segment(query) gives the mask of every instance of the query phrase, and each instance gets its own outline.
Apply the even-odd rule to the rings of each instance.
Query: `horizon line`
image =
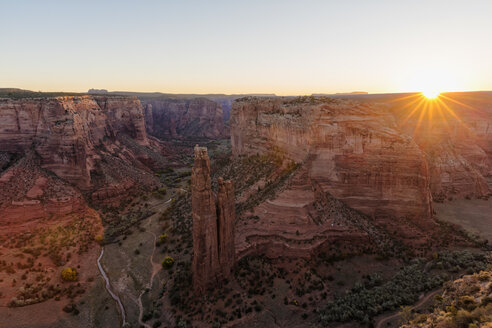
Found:
[[[265,92],[246,92],[242,93],[238,92],[227,93],[223,92],[176,92],[154,91],[143,91],[121,90],[114,90],[91,88],[85,91],[50,90],[34,90],[15,87],[0,87],[0,90],[5,89],[10,89],[24,91],[46,93],[54,93],[58,92],[63,93],[73,93],[90,94],[89,90],[101,91],[101,94],[108,93],[134,93],[151,94],[188,95],[196,95],[200,96],[213,95],[223,95],[227,96],[240,95],[260,95],[280,97],[299,96],[311,96],[315,95],[322,96],[342,96],[340,95],[351,96],[378,95],[399,94],[411,94],[422,93],[425,91],[388,91],[380,92],[356,91],[340,92],[342,91],[334,92],[322,92],[300,93],[287,93]],[[492,90],[483,90],[462,90],[442,91],[438,94],[453,93],[459,93],[492,92]],[[95,92],[91,94],[98,94]]]

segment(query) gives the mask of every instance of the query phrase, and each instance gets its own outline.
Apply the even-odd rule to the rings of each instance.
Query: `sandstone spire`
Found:
[[[231,180],[223,181],[225,180],[219,177],[218,182],[217,206],[218,244],[219,261],[224,277],[228,277],[230,273],[235,261],[234,236],[235,209],[234,194],[234,188]]]
[[[210,162],[206,148],[195,146],[194,152],[195,156],[191,179],[192,201],[193,233],[193,247],[194,253],[192,266],[193,270],[193,281],[195,290],[202,291],[211,284],[216,281],[216,273],[219,269],[217,239],[217,222],[215,202],[214,196],[211,188],[210,169]]]
[[[235,259],[234,238],[234,221],[235,217],[234,196],[232,181],[219,178],[219,189],[216,202],[211,186],[210,169],[210,162],[206,148],[196,145],[194,151],[195,156],[191,179],[193,231],[193,260],[192,265],[194,290],[199,293],[217,284],[217,282],[229,275]]]

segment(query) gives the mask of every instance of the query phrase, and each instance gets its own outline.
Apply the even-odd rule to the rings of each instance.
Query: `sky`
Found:
[[[492,1],[414,0],[341,0],[337,1],[291,0],[155,1],[101,1],[49,1],[0,0],[0,87],[15,87],[38,91],[62,91],[85,92],[90,88],[126,91],[154,91],[176,93],[273,93],[280,95],[365,91],[373,93],[423,91],[429,90],[450,91],[492,90]]]

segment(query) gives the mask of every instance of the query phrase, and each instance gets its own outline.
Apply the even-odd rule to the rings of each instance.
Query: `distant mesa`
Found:
[[[368,92],[362,91],[352,91],[354,92],[342,93],[335,93],[338,95],[348,95],[363,94],[368,94]]]
[[[88,94],[107,94],[108,92],[108,90],[104,89],[89,89],[88,92]]]
[[[324,93],[318,93],[314,94],[313,92],[312,96],[319,97],[324,96],[341,95],[365,95],[369,94],[368,92],[364,91],[352,91],[354,92],[336,93],[332,94]]]

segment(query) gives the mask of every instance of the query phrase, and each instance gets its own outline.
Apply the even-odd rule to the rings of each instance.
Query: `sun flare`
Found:
[[[422,91],[423,96],[427,98],[428,99],[433,99],[437,98],[440,94],[440,92],[433,90]]]

